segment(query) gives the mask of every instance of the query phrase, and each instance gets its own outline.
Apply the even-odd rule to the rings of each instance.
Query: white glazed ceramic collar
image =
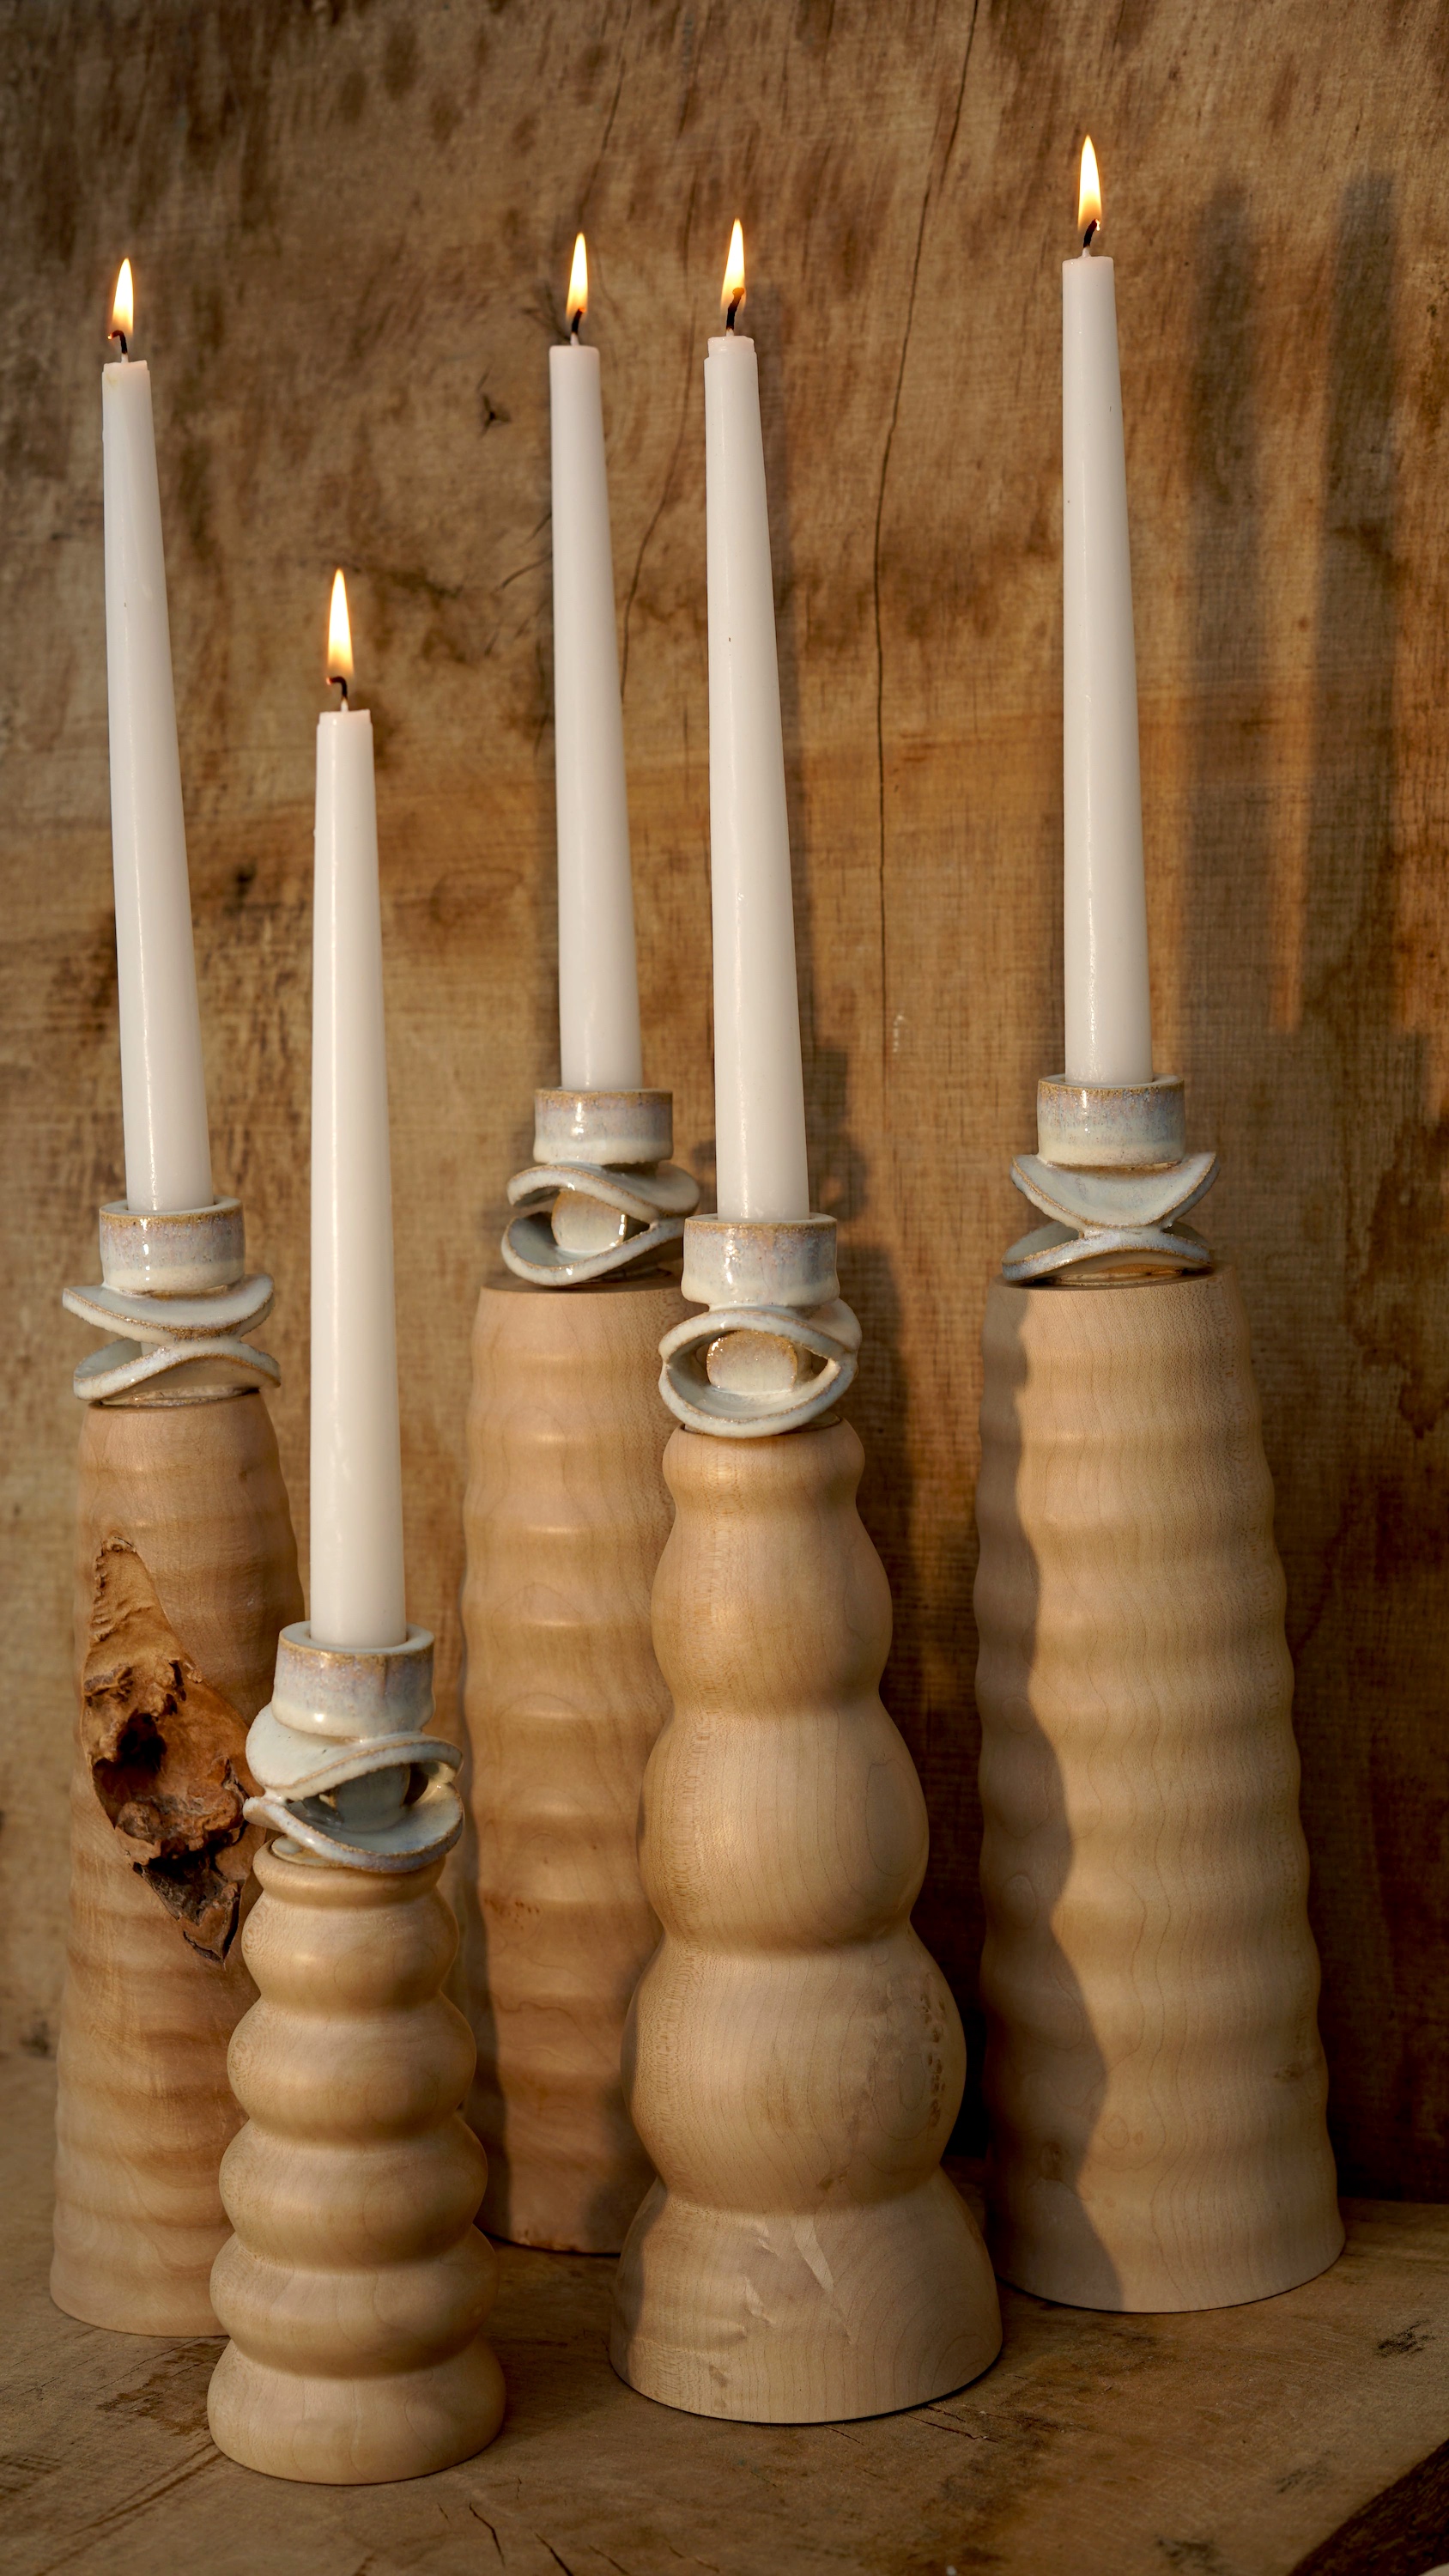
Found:
[[[728,1438],[763,1437],[805,1427],[826,1412],[848,1389],[856,1375],[861,1337],[859,1321],[838,1294],[835,1219],[814,1213],[803,1219],[746,1221],[711,1215],[690,1218],[684,1228],[683,1294],[708,1310],[677,1325],[661,1340],[660,1392],[671,1413],[688,1428]],[[779,1389],[748,1390],[713,1384],[709,1374],[710,1352],[732,1334],[788,1344],[822,1362],[818,1370]]]
[[[447,1777],[463,1759],[458,1748],[425,1731],[433,1711],[431,1633],[411,1626],[403,1643],[388,1649],[337,1649],[318,1644],[305,1621],[284,1628],[279,1640],[273,1699],[251,1724],[246,1760],[262,1794],[246,1803],[246,1816],[284,1830],[316,1857],[343,1866],[392,1871],[421,1867],[456,1842],[462,1826],[461,1802]],[[379,1831],[352,1830],[326,1801],[338,1788],[382,1772],[404,1769],[425,1775],[425,1786]]]
[[[203,1210],[150,1213],[111,1203],[100,1210],[102,1286],[65,1288],[64,1308],[102,1332],[125,1326],[125,1336],[86,1356],[74,1373],[74,1391],[82,1401],[101,1403],[131,1397],[159,1383],[159,1400],[178,1403],[203,1401],[281,1379],[277,1362],[242,1338],[262,1324],[274,1301],[273,1282],[264,1274],[244,1277],[244,1217],[239,1200],[226,1198]]]
[[[568,1164],[585,1167],[642,1167],[650,1170],[668,1161],[673,1151],[672,1093],[665,1090],[575,1091],[539,1090],[534,1095],[534,1153],[536,1165]]]
[[[508,1203],[523,1210],[508,1225],[501,1244],[503,1262],[513,1274],[541,1288],[567,1287],[651,1264],[682,1234],[684,1220],[698,1204],[699,1190],[691,1175],[666,1160],[672,1148],[672,1095],[666,1091],[544,1092],[535,1093],[534,1166],[514,1176],[508,1184]],[[566,1210],[581,1200],[603,1212],[598,1241],[583,1247],[568,1244]]]
[[[1180,1220],[1205,1196],[1218,1175],[1214,1153],[1186,1154],[1184,1093],[1181,1077],[1163,1076],[1146,1085],[1085,1087],[1053,1076],[1038,1085],[1038,1153],[1013,1160],[1013,1184],[1050,1220],[1012,1245],[1003,1264],[1004,1277],[1017,1284],[1072,1275],[1083,1283],[1179,1274],[1211,1268],[1210,1247]]]

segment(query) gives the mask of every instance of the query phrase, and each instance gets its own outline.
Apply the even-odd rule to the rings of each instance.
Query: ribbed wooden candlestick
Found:
[[[373,2482],[417,2476],[470,2457],[495,2435],[505,2406],[502,2373],[482,2331],[496,2294],[497,2256],[473,2224],[485,2181],[485,2156],[459,2113],[473,2067],[473,2043],[464,2019],[439,1991],[456,1946],[456,1923],[438,1888],[442,1860],[394,1876],[334,1866],[264,1848],[256,1864],[263,1892],[245,1927],[246,1956],[261,1996],[232,2038],[230,2077],[247,2119],[222,2161],[222,2192],[235,2233],[218,2256],[212,2281],[216,2312],[231,2340],[212,2377],[207,2410],[216,2442],[232,2459],[275,2476],[320,2483]]]
[[[482,1290],[474,1329],[465,1520],[466,1719],[471,1825],[453,1879],[463,1920],[463,1992],[479,2050],[469,2115],[489,2154],[483,2221],[496,2234],[534,2245],[616,2253],[653,2175],[623,2103],[618,2057],[629,1999],[659,1930],[641,1886],[636,1846],[643,1769],[669,1705],[650,1637],[650,1590],[671,1517],[660,1464],[669,1424],[657,1394],[660,1337],[686,1312],[675,1281],[651,1277],[549,1293],[512,1283]]]
[[[1326,2073],[1315,2020],[1319,1969],[1306,1911],[1308,1861],[1299,1821],[1284,1599],[1246,1319],[1233,1273],[1135,1286],[1025,1288],[994,1282],[986,1306],[977,1584],[986,1932],[981,1988],[988,2017],[991,2245],[1003,2276],[1053,2301],[1108,2309],[1167,2312],[1257,2299],[1305,2281],[1332,2261],[1344,2242],[1324,2117]]]
[[[227,2043],[255,1994],[236,1941],[220,1966],[189,1945],[175,1916],[133,1868],[134,1846],[107,1821],[78,1732],[72,1767],[69,1944],[59,2052],[53,2297],[61,2308],[91,2324],[149,2334],[200,2335],[218,2331],[209,2296],[210,2267],[228,2229],[217,2186],[220,2158],[240,2119],[226,2076]],[[214,1400],[88,1407],[82,1417],[75,1561],[75,1647],[78,1684],[91,1647],[98,1550],[113,1536],[134,1546],[169,1624],[197,1669],[246,1724],[269,1697],[278,1630],[302,1611],[295,1546],[271,1423],[261,1394],[249,1391]]]
[[[664,1931],[637,1993],[628,2101],[660,2176],[632,2227],[617,2277],[611,2356],[620,2375],[643,2393],[697,2413],[774,2422],[839,2420],[909,2406],[956,2388],[985,2368],[1000,2346],[999,2306],[984,2246],[969,2213],[938,2167],[962,2094],[966,2051],[953,1999],[908,1921],[928,1856],[925,1807],[911,1758],[877,1695],[891,1630],[887,1579],[854,1505],[864,1455],[854,1430],[840,1423],[736,1442],[676,1430],[664,1462],[678,1514],[655,1581],[655,1643],[675,1707],[649,1763],[644,1794],[643,1876]]]

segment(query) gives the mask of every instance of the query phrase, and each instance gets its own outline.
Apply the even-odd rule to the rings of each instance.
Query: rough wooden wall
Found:
[[[969,2002],[979,1931],[971,1619],[979,1328],[986,1274],[1025,1218],[1007,1182],[1010,1153],[1031,1141],[1033,1081],[1060,1058],[1059,266],[1085,121],[1099,145],[1123,333],[1159,1063],[1188,1076],[1193,1142],[1219,1146],[1226,1174],[1208,1216],[1241,1265],[1258,1351],[1297,1666],[1314,1909],[1344,2179],[1354,2188],[1446,2194],[1449,1962],[1445,1713],[1449,190],[1443,184],[1449,15],[1421,0],[0,0],[6,364],[0,372],[0,840],[5,864],[3,1058],[7,1085],[5,1514],[10,1654],[3,1842],[11,2044],[52,2045],[63,1932],[68,1518],[76,1421],[67,1382],[84,1336],[59,1313],[65,1280],[94,1275],[94,1206],[122,1186],[108,845],[98,374],[115,267],[135,263],[139,347],[152,360],[217,1178],[245,1194],[253,1253],[282,1289],[270,1329],[287,1376],[276,1411],[299,1526],[305,1527],[306,1138],[311,754],[328,576],[348,574],[380,761],[412,1612],[440,1632],[445,1683],[457,1669],[461,1439],[469,1311],[529,1134],[530,1089],[555,1075],[546,352],[560,326],[569,244],[586,224],[604,368],[649,1071],[674,1085],[681,1146],[707,1168],[710,1135],[702,358],[732,216],[744,217],[761,346],[816,1199],[841,1217],[846,1288],[865,1321],[866,1512],[896,1586],[889,1685],[932,1809],[933,1873],[918,1919]]]

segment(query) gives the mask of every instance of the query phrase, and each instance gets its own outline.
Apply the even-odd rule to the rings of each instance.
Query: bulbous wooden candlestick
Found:
[[[82,1415],[75,1546],[74,1643],[80,1713],[72,1759],[69,1942],[59,2048],[53,2298],[68,2314],[115,2331],[192,2336],[217,2332],[208,2278],[227,2229],[217,2178],[222,2154],[240,2119],[225,2072],[230,2033],[255,1996],[236,1934],[255,1836],[243,1823],[245,1727],[267,1696],[279,1627],[301,1609],[296,1552],[273,1430],[256,1381],[275,1365],[222,1332],[115,1345],[77,1373],[83,1392],[132,1376]],[[109,1279],[138,1242],[153,1258],[136,1269],[204,1309],[207,1247],[223,1236],[223,1266],[240,1272],[240,1211],[228,1203],[188,1218],[154,1220],[108,1210],[102,1233]],[[125,1315],[125,1286],[112,1289],[109,1319]],[[183,1251],[169,1278],[159,1256]]]
[[[472,2070],[473,2044],[464,2019],[438,1991],[455,1949],[456,1925],[437,1887],[442,1859],[400,1874],[335,1866],[270,1847],[256,1862],[263,1892],[245,1927],[246,1957],[261,1995],[232,2040],[231,2080],[248,2120],[223,2160],[222,2191],[236,2233],[217,2258],[212,2291],[230,2342],[212,2378],[208,2406],[213,2438],[232,2459],[275,2476],[322,2483],[372,2482],[418,2476],[472,2455],[496,2433],[504,2408],[503,2376],[482,2331],[495,2296],[497,2257],[472,2222],[485,2184],[485,2157],[459,2113]]]
[[[1307,1856],[1299,1823],[1284,1601],[1246,1321],[1230,1270],[1130,1284],[990,1287],[986,1310],[977,1587],[985,1941],[990,2238],[999,2271],[1022,2287],[1061,2303],[1130,2311],[1186,2310],[1258,2299],[1301,2283],[1331,2263],[1344,2242],[1324,2117],[1326,2077],[1315,2017],[1320,1972],[1306,1914]]]
[[[855,1431],[838,1422],[771,1436],[715,1438],[677,1430],[664,1459],[678,1514],[655,1580],[655,1640],[675,1706],[646,1772],[642,1866],[664,1937],[639,1986],[626,2062],[628,2105],[660,2175],[628,2236],[617,2283],[610,2358],[642,2393],[700,2414],[776,2422],[840,2420],[905,2407],[954,2390],[989,2365],[1000,2345],[999,2307],[983,2242],[938,2164],[962,2096],[965,2059],[960,2022],[946,1984],[908,1922],[928,1855],[925,1809],[912,1762],[876,1691],[891,1632],[887,1579],[854,1507],[863,1454]]]
[[[465,1723],[472,1756],[468,1794],[474,1831],[462,1850],[463,1998],[478,2041],[478,2070],[468,2113],[489,2154],[483,2221],[493,2233],[534,2245],[616,2253],[653,2175],[622,2102],[619,2053],[628,2001],[659,1930],[641,1886],[635,1838],[644,1765],[669,1706],[650,1635],[650,1589],[671,1517],[660,1464],[669,1423],[656,1398],[659,1338],[685,1312],[676,1279],[652,1275],[540,1294],[513,1283],[482,1291],[475,1321],[465,1504]]]

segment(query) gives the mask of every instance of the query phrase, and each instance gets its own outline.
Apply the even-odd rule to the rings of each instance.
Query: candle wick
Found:
[[[583,317],[582,307],[573,314],[570,323],[570,337],[577,346],[580,341],[581,324]]]
[[[738,295],[731,299],[725,317],[725,331],[733,332],[736,325],[736,319],[741,299]]]
[[[126,362],[128,357],[127,336],[123,331],[113,331],[109,336],[114,340],[119,340],[122,363]]]
[[[1095,218],[1087,225],[1083,238],[1083,256],[1090,252],[1094,237],[1099,229],[1099,220]]]
[[[349,712],[348,699],[348,679],[341,674],[329,674],[329,685],[335,685],[340,689],[342,702],[340,712]]]

